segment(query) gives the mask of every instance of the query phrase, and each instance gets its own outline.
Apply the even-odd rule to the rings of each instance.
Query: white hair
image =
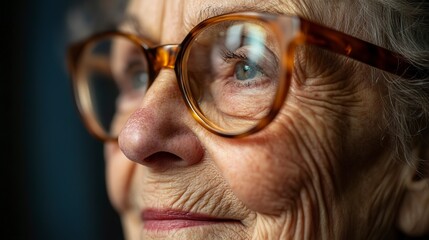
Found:
[[[411,63],[419,69],[428,72],[429,66],[429,1],[423,0],[327,0],[322,3],[310,0],[296,3],[306,17],[389,49],[402,55]],[[412,156],[410,154],[413,142],[419,137],[429,138],[428,130],[429,120],[429,75],[424,76],[418,79],[408,80],[373,69],[372,80],[377,81],[383,81],[387,89],[387,93],[383,98],[385,108],[383,116],[388,123],[386,127],[395,144],[397,156],[410,160]]]
[[[372,42],[379,44],[401,54],[420,70],[428,72],[429,66],[429,2],[426,0],[360,0],[362,12],[366,19],[366,27]],[[428,137],[429,107],[429,76],[427,75],[420,79],[408,80],[393,77],[387,75],[383,75],[388,90],[388,94],[384,100],[386,106],[384,115],[388,121],[390,132],[396,139],[397,151],[404,154],[405,159],[411,159],[409,155],[412,142],[416,140],[415,137]]]

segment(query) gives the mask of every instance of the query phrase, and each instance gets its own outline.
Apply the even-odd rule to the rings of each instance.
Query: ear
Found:
[[[412,237],[429,236],[429,134],[425,134],[425,138],[415,147],[413,154],[413,158],[420,159],[414,162],[415,167],[412,167],[412,171],[407,177],[405,185],[406,189],[403,200],[400,206],[397,221],[398,228],[406,235]]]

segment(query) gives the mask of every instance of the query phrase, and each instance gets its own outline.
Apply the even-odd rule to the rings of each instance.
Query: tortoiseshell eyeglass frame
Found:
[[[187,106],[195,120],[208,130],[220,136],[234,138],[244,137],[259,131],[269,124],[275,117],[281,108],[286,97],[294,65],[294,52],[297,46],[308,44],[348,57],[389,73],[397,75],[405,79],[411,79],[418,78],[423,73],[400,55],[384,48],[310,21],[298,16],[278,15],[262,13],[244,12],[221,15],[210,18],[200,23],[190,31],[181,44],[175,45],[165,45],[150,47],[149,42],[139,36],[133,34],[115,31],[101,33],[93,36],[81,42],[72,45],[68,50],[68,62],[76,103],[83,120],[90,132],[102,141],[116,140],[117,136],[111,135],[103,130],[97,121],[87,95],[79,94],[83,91],[88,91],[87,86],[79,76],[79,61],[86,47],[99,40],[116,36],[124,37],[141,47],[149,63],[149,85],[153,82],[161,69],[166,68],[174,69],[180,90]],[[280,35],[284,34],[284,21],[292,22],[295,29],[291,40],[288,40],[282,60],[285,75],[280,81],[277,93],[270,112],[255,126],[247,131],[234,133],[226,132],[212,123],[199,109],[191,94],[191,90],[186,81],[186,64],[189,53],[189,47],[200,32],[212,25],[224,21],[258,21],[270,27],[273,32]]]

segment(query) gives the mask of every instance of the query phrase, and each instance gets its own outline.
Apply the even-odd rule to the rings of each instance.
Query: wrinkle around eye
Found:
[[[317,86],[333,84],[340,84],[344,89],[346,85],[355,84],[357,83],[350,81],[355,79],[356,73],[364,70],[357,67],[360,65],[356,62],[345,57],[336,55],[332,53],[311,46],[307,46],[304,48],[301,47],[297,49],[295,55],[294,74],[294,78],[301,86]],[[369,79],[365,79],[366,82]]]

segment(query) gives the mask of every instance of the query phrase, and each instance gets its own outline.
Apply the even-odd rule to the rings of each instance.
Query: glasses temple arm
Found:
[[[389,50],[373,44],[332,29],[301,19],[301,30],[304,34],[306,43],[340,54],[382,70],[402,77],[408,79],[415,79],[424,78],[429,76],[429,71],[420,69],[408,62],[404,57]]]

